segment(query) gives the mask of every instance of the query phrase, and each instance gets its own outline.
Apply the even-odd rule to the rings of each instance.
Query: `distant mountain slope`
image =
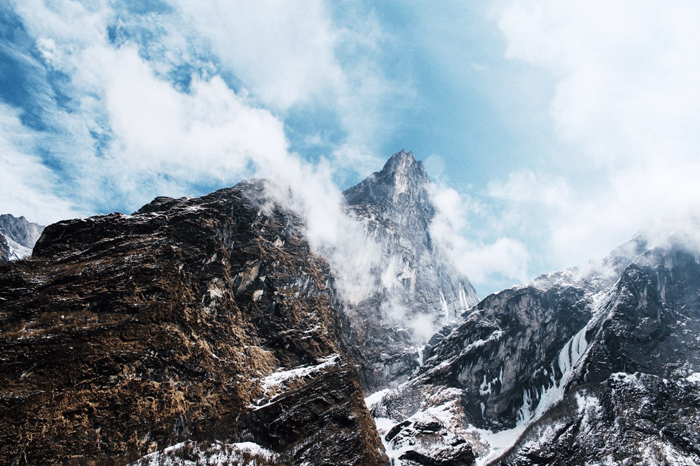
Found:
[[[532,465],[539,464],[585,465],[590,464],[697,464],[700,459],[700,339],[700,266],[697,254],[675,242],[663,247],[651,247],[640,237],[611,254],[586,275],[572,270],[541,277],[529,285],[516,287],[484,298],[463,323],[430,350],[430,356],[419,372],[399,388],[375,395],[369,402],[391,456],[408,465],[431,463],[410,461],[413,457],[429,458],[433,461],[457,461],[469,449],[476,464]]]
[[[23,258],[31,255],[32,249],[45,227],[28,221],[23,217],[17,218],[10,214],[4,214],[0,216],[0,263],[2,263]]]

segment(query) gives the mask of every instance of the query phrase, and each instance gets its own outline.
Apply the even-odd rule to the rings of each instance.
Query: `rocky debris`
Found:
[[[150,465],[149,455],[177,445],[197,446],[183,449],[207,451],[214,445],[254,445],[270,453],[268,464],[331,464],[364,465],[385,464],[385,457],[354,369],[347,359],[343,334],[348,324],[337,299],[327,263],[313,254],[301,234],[301,221],[267,198],[264,182],[249,182],[196,199],[159,198],[132,215],[118,214],[60,222],[45,228],[31,259],[0,266],[0,464],[126,464],[141,459]]]
[[[43,226],[30,222],[24,217],[17,218],[10,214],[4,214],[0,216],[0,264],[13,260],[21,259],[31,255],[32,248],[40,236],[44,228]]]
[[[364,387],[370,392],[405,381],[421,365],[423,347],[437,329],[444,325],[456,322],[462,313],[477,303],[476,293],[466,277],[456,271],[433,243],[430,233],[430,225],[435,215],[435,209],[430,196],[431,182],[421,162],[415,160],[411,152],[402,151],[393,155],[380,172],[374,173],[359,184],[345,191],[348,212],[363,224],[366,235],[380,245],[381,257],[375,272],[375,282],[367,284],[366,298],[349,309],[353,325],[352,339],[359,352]]]
[[[225,465],[251,465],[255,466],[280,465],[279,455],[252,442],[243,442],[231,444],[220,442],[213,443],[187,441],[167,448],[163,450],[149,454],[129,466],[172,466],[196,464]]]
[[[700,264],[697,254],[672,242],[671,246],[651,247],[639,237],[594,265],[587,274],[571,270],[540,277],[529,285],[516,287],[487,297],[448,335],[437,338],[423,367],[405,383],[367,400],[391,458],[399,462],[407,446],[432,461],[471,447],[477,465],[492,464],[517,465],[553,464],[582,465],[603,461],[612,464],[698,464],[700,443],[698,391],[700,376]],[[437,422],[432,427],[443,433],[427,445],[417,440],[426,436],[424,430],[415,427],[429,418]],[[457,438],[460,447],[451,449]]]

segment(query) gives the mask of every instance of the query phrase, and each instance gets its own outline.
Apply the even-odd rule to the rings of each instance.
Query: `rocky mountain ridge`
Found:
[[[0,264],[13,260],[21,259],[30,256],[35,243],[39,238],[45,226],[30,222],[24,217],[15,217],[10,214],[4,214],[0,216]]]
[[[469,449],[476,464],[526,465],[543,464],[654,464],[691,465],[700,461],[698,421],[700,368],[698,355],[700,323],[700,264],[697,253],[675,246],[654,247],[638,237],[583,274],[573,270],[543,276],[528,285],[513,288],[484,298],[456,329],[430,349],[430,356],[418,373],[398,388],[375,395],[369,403],[389,452],[398,464],[430,464],[410,460],[414,456],[455,464],[473,464],[460,460]]]
[[[255,461],[259,464],[382,464],[385,459],[352,362],[346,357],[343,329],[349,325],[337,300],[327,262],[313,254],[301,234],[301,220],[266,198],[264,183],[246,183],[196,199],[158,198],[131,216],[119,214],[60,222],[47,227],[35,248],[32,260],[13,262],[0,269],[0,464],[126,464],[181,443],[180,461],[194,451],[220,448],[231,462]]]
[[[31,258],[0,265],[0,460],[3,464],[186,465],[196,464],[457,466],[484,465],[700,464],[700,255],[694,243],[675,236],[658,242],[639,236],[588,267],[547,274],[479,301],[467,278],[458,274],[431,238],[430,225],[435,216],[430,181],[421,163],[403,150],[391,157],[383,169],[344,193],[348,214],[363,226],[366,237],[377,244],[378,258],[361,300],[346,303],[339,294],[331,267],[306,242],[303,220],[270,195],[269,182],[251,181],[195,199],[158,198],[131,215],[116,214],[60,222],[45,228]],[[426,337],[419,327],[440,330]]]

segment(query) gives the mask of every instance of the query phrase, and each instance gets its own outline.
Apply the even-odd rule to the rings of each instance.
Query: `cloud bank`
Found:
[[[136,3],[53,1],[14,2],[12,12],[31,46],[25,48],[20,58],[31,65],[29,94],[42,98],[41,129],[28,129],[18,110],[3,105],[0,133],[3,202],[7,208],[43,223],[112,209],[134,210],[157,195],[179,196],[203,193],[253,176],[273,180],[279,200],[306,219],[309,241],[315,250],[324,253],[340,278],[340,290],[350,299],[360,299],[377,256],[372,244],[366,242],[360,226],[343,213],[341,192],[332,180],[338,171],[365,170],[351,162],[373,163],[375,157],[362,151],[363,136],[346,137],[326,158],[309,162],[290,149],[284,121],[290,109],[313,105],[326,98],[335,111],[351,115],[362,108],[350,94],[368,92],[364,83],[358,87],[336,57],[338,44],[348,42],[348,31],[335,31],[324,2],[310,2],[301,7],[279,2],[253,5],[240,2],[154,2],[135,12]],[[383,82],[383,76],[369,73],[367,83]],[[357,131],[352,121],[340,124],[350,133]],[[336,157],[348,159],[345,163],[337,163]]]
[[[402,92],[400,85],[393,86],[362,52],[379,37],[372,23],[346,20],[338,28],[328,3],[317,0],[293,6],[285,2],[228,2],[216,1],[91,2],[27,0],[2,7],[24,36],[6,45],[27,66],[16,82],[29,97],[15,104],[21,110],[37,108],[35,131],[24,131],[32,141],[16,147],[14,158],[39,159],[62,183],[45,183],[44,209],[35,219],[47,224],[69,213],[133,210],[156,195],[197,194],[256,175],[272,178],[287,175],[277,167],[308,162],[291,151],[288,126],[296,114],[326,113],[343,136],[328,139],[323,133],[306,135],[305,142],[325,148],[322,158],[333,162],[318,173],[343,178],[353,173],[365,174],[378,159],[368,148],[381,128],[380,115],[366,111]],[[52,208],[52,202],[73,207],[59,210]],[[15,211],[27,211],[17,199]],[[41,204],[27,198],[26,203]]]
[[[420,154],[438,173],[461,164],[460,192],[439,186],[434,195],[439,212],[433,231],[446,253],[474,281],[481,294],[530,278],[541,271],[559,269],[600,257],[641,230],[694,227],[684,220],[697,213],[700,134],[700,64],[695,57],[700,41],[700,8],[692,1],[574,2],[507,0],[459,7],[454,1],[441,10],[425,3],[399,9],[396,5],[313,0],[299,4],[269,0],[255,3],[217,0],[87,1],[11,0],[0,5],[5,34],[0,36],[0,59],[13,73],[0,75],[0,193],[6,210],[45,224],[67,217],[136,209],[157,195],[198,195],[258,175],[295,190],[295,209],[309,217],[314,245],[339,252],[351,229],[341,217],[339,181],[347,185],[381,166],[387,154],[374,152],[386,142],[415,136],[429,141],[474,141],[479,144],[447,144]],[[524,126],[525,110],[538,109],[546,98],[547,120]],[[547,128],[537,135],[513,139],[531,128]],[[518,158],[500,154],[501,149],[526,154]],[[471,179],[474,173],[489,173],[489,179]],[[492,128],[502,116],[508,122]]]
[[[700,21],[700,6],[690,1],[593,2],[521,1],[509,1],[498,11],[499,25],[507,40],[507,57],[547,70],[555,80],[556,86],[549,107],[550,118],[562,145],[551,158],[553,168],[539,167],[534,171],[511,173],[507,181],[493,182],[489,187],[491,196],[511,202],[506,210],[529,228],[539,223],[548,228],[547,246],[551,248],[550,261],[560,267],[599,257],[640,230],[649,230],[661,225],[678,228],[695,228],[686,221],[700,206],[700,185],[695,181],[699,172],[700,124],[700,63],[697,59],[700,31],[695,25]]]

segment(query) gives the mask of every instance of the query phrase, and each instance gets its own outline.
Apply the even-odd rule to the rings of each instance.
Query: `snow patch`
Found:
[[[293,369],[283,371],[279,371],[265,377],[261,381],[261,385],[264,392],[263,396],[248,407],[255,410],[271,402],[292,386],[306,378],[317,376],[319,372],[337,364],[340,358],[339,354],[334,354],[322,359],[320,364],[309,366],[305,366]]]
[[[490,334],[488,338],[482,340],[478,340],[471,343],[462,351],[462,355],[463,355],[475,349],[485,345],[490,342],[498,340],[502,338],[505,333],[501,330],[497,330]]]
[[[228,444],[217,441],[209,445],[186,441],[167,448],[162,451],[152,453],[143,457],[129,466],[210,466],[228,464],[265,465],[279,460],[278,454],[253,442],[245,442]]]
[[[376,392],[365,398],[365,403],[369,411],[382,400],[385,395],[391,391],[391,389],[387,388]]]
[[[12,261],[17,260],[23,259],[27,257],[31,256],[33,250],[18,243],[8,236],[4,235],[6,241],[9,249],[8,260]]]
[[[483,379],[483,380],[480,386],[479,391],[480,395],[484,396],[492,394],[492,387],[499,383],[501,387],[503,384],[503,367],[500,368],[499,376],[495,378],[490,381],[487,381],[485,373]],[[482,417],[484,412],[484,408],[482,406]]]
[[[576,393],[575,395],[577,402],[579,415],[583,415],[587,416],[590,411],[592,410],[597,413],[601,411],[601,406],[599,401],[597,397],[580,393]]]
[[[447,302],[441,289],[439,293],[440,295],[440,299],[441,305],[445,318],[445,319],[449,321],[450,317],[450,315]]]
[[[527,427],[527,425],[519,425],[514,428],[497,432],[492,432],[488,430],[477,430],[482,440],[486,442],[490,448],[488,454],[476,458],[476,466],[485,466],[509,449],[517,442]]]

